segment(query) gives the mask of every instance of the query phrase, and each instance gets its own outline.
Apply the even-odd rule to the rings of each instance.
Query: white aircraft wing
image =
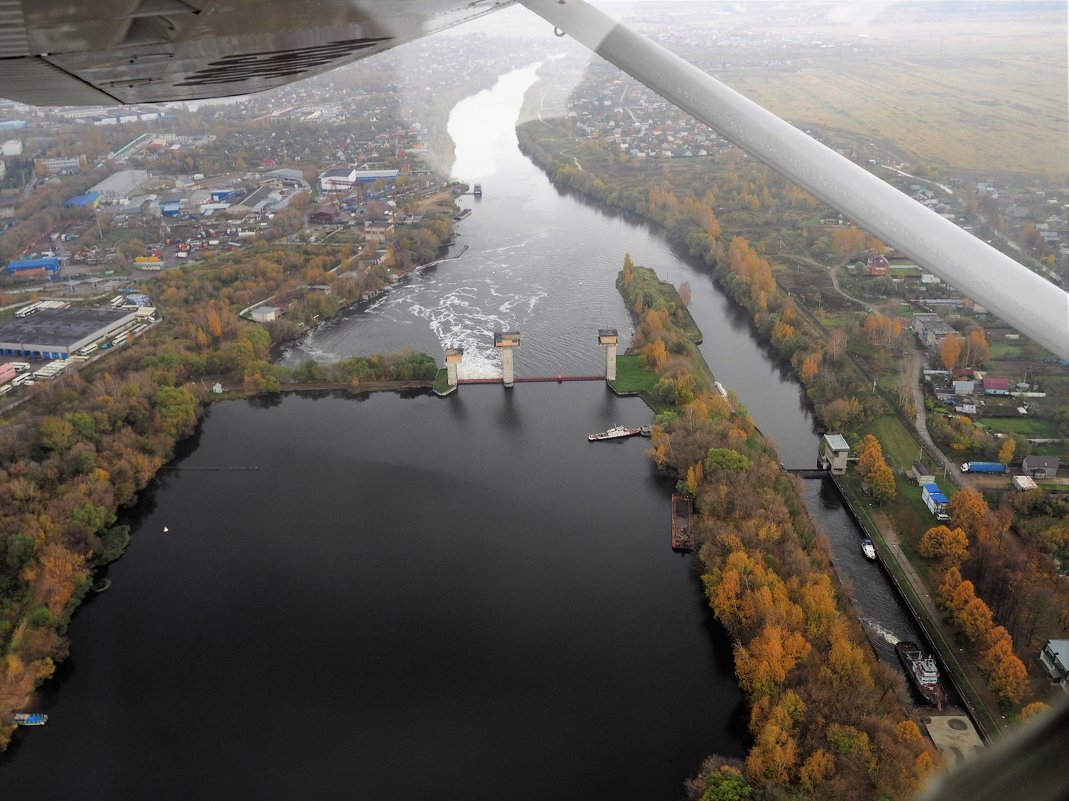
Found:
[[[624,27],[582,0],[519,0],[526,7],[745,150],[905,254],[1060,357],[1069,359],[1069,294],[937,214],[662,47]]]
[[[0,0],[0,97],[36,105],[83,105],[190,100],[258,92],[308,77],[469,20],[511,4],[509,0],[86,0]]]

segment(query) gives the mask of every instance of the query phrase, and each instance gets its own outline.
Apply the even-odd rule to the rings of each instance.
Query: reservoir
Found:
[[[652,475],[642,439],[590,444],[585,436],[612,421],[648,420],[648,410],[638,399],[618,399],[600,384],[545,384],[506,394],[500,387],[469,387],[446,401],[431,396],[289,397],[277,404],[239,401],[214,406],[189,448],[137,508],[135,537],[126,555],[109,569],[114,585],[80,610],[72,627],[72,657],[43,694],[49,725],[26,733],[0,769],[4,797],[137,799],[366,797],[370,798],[675,799],[706,754],[742,754],[745,709],[733,675],[730,644],[707,610],[692,559],[669,549],[669,484]]]
[[[126,555],[109,569],[112,588],[88,602],[72,622],[71,657],[41,694],[49,725],[26,733],[0,762],[0,787],[5,797],[193,798],[554,799],[677,799],[705,755],[741,756],[746,748],[746,709],[734,678],[730,644],[706,607],[693,560],[669,550],[669,482],[655,477],[640,439],[590,444],[587,433],[651,420],[641,401],[614,397],[599,383],[464,387],[451,398],[309,395],[218,404],[132,513],[133,539]],[[625,335],[631,322],[613,284],[625,252],[676,284],[689,280],[706,358],[720,381],[735,391],[789,465],[812,466],[817,443],[800,388],[754,338],[746,314],[734,308],[706,275],[675,254],[654,229],[559,194],[517,150],[512,129],[523,93],[537,78],[533,67],[506,75],[495,88],[460,103],[451,117],[459,177],[482,184],[484,195],[457,229],[464,256],[425,270],[363,309],[322,327],[285,357],[292,362],[414,347],[439,357],[444,344],[465,346],[464,377],[499,375],[491,333],[517,327],[525,339],[515,358],[517,376],[596,373],[604,363],[595,330],[612,325]],[[806,482],[807,503],[835,549],[857,549],[857,531],[820,482]],[[892,595],[863,617],[893,637],[916,639]]]

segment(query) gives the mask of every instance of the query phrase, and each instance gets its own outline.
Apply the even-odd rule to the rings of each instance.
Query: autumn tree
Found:
[[[968,537],[975,540],[979,534],[984,520],[988,512],[988,508],[980,492],[969,488],[964,488],[955,494],[946,505],[945,511],[950,516],[952,525],[963,530]]]
[[[920,540],[919,549],[922,555],[931,559],[941,559],[945,567],[957,566],[968,557],[968,539],[964,531],[960,528],[950,529],[946,526],[941,525],[927,530]]]
[[[896,484],[893,471],[883,462],[877,469],[872,472],[867,479],[875,500],[879,503],[885,503],[893,500],[896,494]]]
[[[972,327],[961,342],[961,362],[968,367],[976,367],[987,362],[989,357],[989,346],[983,330],[978,327]]]
[[[685,309],[691,305],[692,297],[692,291],[690,283],[688,281],[684,281],[679,285],[678,292],[680,301]]]
[[[999,641],[989,653],[986,666],[989,672],[988,679],[989,686],[1001,698],[1012,703],[1018,703],[1023,696],[1027,688],[1027,669],[1021,660],[1013,653],[1012,646],[1004,641]]]
[[[841,328],[836,328],[832,332],[827,341],[825,348],[825,356],[829,362],[836,362],[842,357],[846,350],[847,340],[847,333]]]
[[[944,337],[940,343],[940,361],[944,368],[949,370],[957,365],[964,341],[960,335],[951,334]]]
[[[1016,447],[1016,442],[1011,438],[1006,438],[999,450],[998,455],[998,461],[1007,466],[1009,465],[1013,458]]]

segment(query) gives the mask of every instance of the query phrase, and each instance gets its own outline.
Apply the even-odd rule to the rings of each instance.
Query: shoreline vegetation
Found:
[[[176,444],[193,433],[208,403],[216,399],[300,390],[424,391],[431,386],[439,366],[431,355],[410,352],[352,357],[327,366],[309,360],[291,370],[271,362],[272,350],[388,286],[395,265],[358,266],[351,245],[317,246],[261,242],[231,254],[211,258],[162,275],[148,287],[162,312],[162,322],[103,361],[36,390],[33,400],[10,412],[0,433],[0,749],[5,750],[15,729],[14,713],[29,706],[34,691],[69,654],[67,633],[72,616],[91,589],[105,590],[109,582],[97,571],[120,556],[131,538],[129,529],[116,521],[174,455]],[[405,268],[437,259],[438,248],[452,236],[452,194],[425,215],[417,250],[406,255]],[[284,302],[287,317],[263,325],[239,318],[237,311],[269,295]],[[298,210],[279,227],[299,227]],[[216,383],[230,391],[215,395],[209,388]],[[329,286],[330,293],[309,290],[312,285]]]
[[[955,502],[958,480],[939,479],[951,503],[949,529],[966,547],[949,552],[931,544],[943,534],[906,474],[926,447],[917,436],[909,352],[913,347],[901,313],[863,308],[837,297],[828,265],[798,254],[825,253],[826,260],[882,249],[882,244],[850,225],[821,226],[826,213],[815,199],[733,148],[695,163],[641,162],[592,142],[576,144],[565,122],[543,121],[516,126],[521,149],[561,189],[578,192],[609,209],[635,214],[659,227],[669,241],[706,266],[726,293],[749,313],[755,332],[772,356],[790,367],[803,387],[817,419],[858,447],[872,434],[887,451],[872,473],[849,472],[840,483],[851,503],[865,511],[872,500],[878,507],[860,518],[868,536],[883,542],[881,528],[895,532],[899,550],[890,556],[896,576],[911,576],[907,592],[939,601],[917,607],[923,623],[984,731],[989,737],[1045,709],[1050,686],[1042,670],[1028,671],[1045,639],[1062,636],[1069,591],[1049,556],[1065,552],[1065,502],[1034,491],[1026,496],[1007,491],[965,492],[969,502]],[[1030,444],[1021,436],[1007,443],[989,435],[980,444],[971,419],[929,413],[926,424],[933,436],[956,456],[990,458],[995,450],[1004,464]],[[724,232],[719,218],[780,256],[777,266],[759,254],[745,237]],[[963,580],[959,597],[952,597],[946,586]],[[570,147],[568,161],[554,154]]]
[[[731,798],[909,798],[942,760],[907,715],[896,695],[904,683],[895,670],[877,662],[847,597],[834,578],[827,541],[815,531],[794,480],[780,472],[777,452],[760,434],[745,409],[713,389],[712,375],[693,343],[693,331],[675,292],[648,290],[659,283],[652,271],[634,265],[627,255],[617,283],[623,297],[638,319],[632,348],[639,364],[659,377],[651,392],[657,413],[649,453],[658,470],[678,478],[677,490],[694,498],[698,515],[696,537],[704,587],[711,609],[733,638],[736,674],[750,701],[750,748],[744,761],[710,756],[687,787],[690,797],[704,801]]]

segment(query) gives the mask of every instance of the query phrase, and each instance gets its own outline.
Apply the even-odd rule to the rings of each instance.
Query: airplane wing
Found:
[[[308,77],[472,19],[511,4],[512,0],[98,0],[85,3],[67,0],[0,0],[0,97],[36,105],[81,105],[175,101],[254,93]]]
[[[858,225],[904,253],[1060,357],[1069,359],[1069,294],[986,243],[947,220],[662,47],[624,27],[582,0],[519,0],[525,6],[590,49],[853,220]]]
[[[513,0],[133,0],[0,0],[0,96],[37,105],[71,105],[186,100],[257,92],[308,77],[513,4]],[[522,4],[643,83],[948,282],[1060,357],[1069,358],[1069,294],[1042,278],[653,42],[641,37],[581,0],[521,0]]]

